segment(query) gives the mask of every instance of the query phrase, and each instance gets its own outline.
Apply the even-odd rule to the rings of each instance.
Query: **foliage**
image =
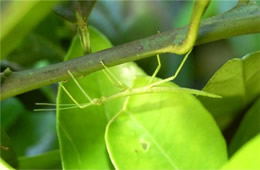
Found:
[[[245,169],[258,169],[259,167],[259,150],[257,149],[259,146],[260,142],[259,133],[257,136],[252,139],[244,146],[233,156],[232,157],[228,163],[224,165],[225,166],[221,169],[236,169],[240,168]]]
[[[1,13],[1,38],[0,36],[1,44],[1,59],[6,57],[22,40],[26,34],[28,34],[37,23],[43,18],[47,15],[53,5],[53,4],[57,3],[56,1],[46,2],[38,0],[34,0],[36,1],[27,1],[23,2],[19,1],[1,2],[1,4],[3,3],[7,3],[5,4],[5,8]],[[17,10],[18,8],[23,9],[21,10]],[[12,10],[12,13],[8,12]]]
[[[124,104],[122,99],[118,101],[114,101],[114,105],[109,106],[104,105],[96,108],[90,108],[82,110],[81,109],[71,110],[59,110],[59,104],[57,113],[58,119],[58,133],[60,138],[61,150],[61,155],[64,162],[64,168],[82,168],[86,167],[91,168],[109,168],[110,164],[105,149],[105,143],[103,138],[105,129],[107,122],[113,115]],[[89,76],[80,79],[79,82],[84,89],[93,89],[87,93],[92,97],[96,97],[101,94],[104,95],[118,91],[110,81],[106,77],[102,70]],[[133,63],[129,64],[121,65],[111,69],[121,80],[130,85],[132,77],[139,74],[140,75],[145,74]],[[94,29],[90,29],[92,49],[93,52],[111,47],[110,42],[101,34]],[[79,38],[75,36],[68,54],[64,60],[68,60],[82,55],[83,52],[81,48]],[[80,103],[88,102],[85,97],[75,84],[76,83],[70,81],[70,82],[65,83],[65,87],[70,91],[74,91],[73,96],[75,96]],[[58,103],[72,103],[70,99],[62,89],[59,89],[58,99]],[[76,129],[81,129],[85,131],[92,129],[91,132],[83,136],[81,135],[82,132]],[[73,146],[69,152],[67,146],[67,145]],[[98,157],[99,164],[96,164],[97,158]],[[80,114],[75,115],[75,111]],[[86,155],[83,153],[92,153]],[[98,155],[95,157],[90,155]],[[76,156],[71,157],[72,154]],[[70,131],[74,129],[75,131]],[[82,139],[82,137],[86,138]]]
[[[241,59],[233,59],[224,64],[215,74],[209,81],[203,89],[203,90],[221,95],[223,97],[222,100],[217,100],[206,98],[201,98],[201,101],[205,106],[213,115],[218,123],[223,130],[231,122],[239,111],[239,110],[243,110],[259,96],[260,90],[258,86],[256,86],[260,79],[258,64],[260,63],[260,53],[258,50],[257,52],[251,53],[245,56]],[[236,86],[236,88],[233,87]]]
[[[116,66],[105,68],[107,61],[97,57],[98,62],[104,62],[105,66],[99,63],[98,69],[93,67],[94,73],[85,76],[75,64],[73,74],[77,77],[76,81],[68,79],[70,70],[66,70],[66,77],[60,77],[62,81],[59,86],[53,85],[8,98],[1,102],[1,150],[0,169],[184,169],[232,169],[237,168],[250,169],[260,169],[259,146],[260,82],[260,51],[257,45],[259,36],[254,34],[246,37],[251,45],[250,49],[234,39],[205,44],[194,48],[192,53],[176,80],[176,84],[172,82],[157,85],[162,88],[173,89],[173,91],[143,92],[137,95],[133,94],[134,89],[148,85],[150,80],[158,82],[169,77],[178,66],[181,58],[173,55],[161,54],[162,68],[158,75],[162,78],[155,78],[148,75],[153,73],[157,64],[158,60],[144,60],[136,62],[114,61]],[[183,25],[183,20],[188,22],[190,15],[180,12],[177,17],[166,12],[171,2],[164,2],[156,4],[150,3],[150,8],[145,8],[145,2],[137,2],[142,7],[131,9],[132,2],[118,2],[119,6],[109,6],[115,2],[81,2],[75,1],[68,3],[53,1],[29,1],[22,4],[21,12],[16,11],[21,1],[1,2],[1,87],[15,71],[22,74],[26,73],[35,78],[34,71],[52,67],[55,62],[69,63],[75,61],[85,53],[82,47],[82,36],[75,34],[79,25],[76,15],[82,15],[84,21],[91,25],[85,30],[90,37],[91,53],[105,54],[108,48],[121,48],[111,45],[134,40],[145,35],[154,34],[154,30],[158,29],[159,19],[154,17],[149,17],[150,23],[146,18],[155,14],[147,9],[158,9],[164,19],[170,18],[170,25]],[[221,2],[214,1],[206,12],[206,17],[216,14],[221,7]],[[240,1],[240,5],[234,8],[239,9],[246,6],[252,11],[260,8],[252,2]],[[115,14],[122,9],[136,12],[128,18],[122,13],[118,19]],[[230,22],[235,21],[236,12],[221,14],[215,18],[230,17]],[[33,103],[43,103],[51,108],[44,107],[42,112],[31,112],[38,107]],[[104,102],[81,108],[76,105],[74,99],[82,106],[88,105],[91,101],[88,96],[95,102],[99,99]],[[112,100],[105,101],[106,97],[119,95],[125,88],[127,93]],[[179,86],[198,87],[203,91],[197,90],[195,94],[190,89]],[[188,2],[174,8],[191,8],[191,4]],[[223,98],[211,98],[200,94],[219,95]],[[233,51],[228,58],[220,59],[227,51]],[[186,34],[188,28],[184,27],[185,34],[177,35],[175,41]],[[204,26],[211,25],[210,20],[205,20]],[[45,75],[56,77],[55,71]],[[61,18],[50,12],[52,8]],[[193,16],[193,20],[199,23],[200,19]],[[226,38],[233,34],[225,31]],[[148,41],[145,47],[149,48],[152,43]],[[215,34],[216,40],[223,35]],[[101,24],[106,30],[99,29]],[[172,23],[172,18],[176,18],[176,22]],[[197,82],[199,76],[204,77]],[[144,27],[144,21],[149,23]],[[238,55],[242,58],[232,58]],[[32,69],[26,72],[22,69]],[[238,48],[245,47],[244,51]],[[202,7],[200,12],[204,12]],[[10,11],[15,11],[9,15]],[[179,46],[181,51],[183,46]],[[201,75],[199,70],[203,70]]]

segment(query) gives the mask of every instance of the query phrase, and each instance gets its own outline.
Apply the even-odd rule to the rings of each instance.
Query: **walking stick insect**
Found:
[[[81,86],[70,71],[68,69],[68,73],[79,89],[85,97],[89,102],[85,103],[79,103],[65,87],[61,82],[59,84],[73,102],[75,104],[59,104],[61,110],[77,108],[83,109],[95,105],[100,105],[109,101],[123,97],[150,93],[175,92],[180,92],[211,97],[219,98],[220,96],[197,90],[193,89],[174,87],[167,87],[159,86],[165,83],[174,80],[177,76],[191,51],[189,51],[185,56],[177,70],[175,74],[167,79],[156,81],[154,82],[156,76],[161,66],[160,58],[158,54],[157,57],[158,65],[149,82],[146,86],[135,88],[126,87],[122,82],[118,80],[106,66],[104,62],[100,60],[100,64],[105,68],[103,70],[107,78],[114,84],[119,87],[123,89],[123,90],[119,92],[109,96],[100,96],[102,97],[92,99]],[[190,24],[187,35],[185,39],[181,45],[176,45],[169,48],[167,52],[172,52],[180,54],[189,49],[194,45],[197,35],[199,27],[200,20],[207,7],[209,3],[209,0],[199,1],[195,1],[194,9],[192,13],[191,23]],[[57,104],[48,103],[36,103],[36,105],[55,106]],[[35,111],[42,111],[55,110],[57,109],[35,109]]]
[[[79,103],[73,96],[64,86],[62,83],[58,83],[61,87],[73,102],[75,104],[60,104],[60,110],[72,109],[77,108],[83,109],[95,105],[101,105],[110,101],[116,99],[123,97],[152,93],[163,93],[180,92],[187,93],[215,98],[220,98],[221,96],[198,90],[186,88],[176,87],[169,87],[159,86],[165,83],[173,80],[177,77],[189,55],[191,53],[191,49],[184,57],[181,63],[177,69],[174,75],[168,78],[158,81],[154,81],[156,76],[159,71],[161,67],[160,56],[158,55],[156,56],[157,58],[158,65],[146,86],[134,88],[128,87],[119,80],[116,77],[109,69],[104,63],[103,61],[100,61],[100,64],[104,67],[103,71],[110,82],[119,88],[124,89],[119,92],[109,96],[102,96],[98,98],[94,98],[92,99],[82,87],[70,71],[68,69],[68,73],[76,85],[89,102],[85,103]],[[36,103],[36,105],[47,106],[57,106],[53,103]],[[57,110],[54,108],[52,109],[35,109],[35,111],[46,111]]]

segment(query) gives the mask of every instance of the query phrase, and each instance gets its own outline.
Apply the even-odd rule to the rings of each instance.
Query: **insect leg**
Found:
[[[101,65],[104,67],[103,71],[106,76],[112,84],[120,88],[126,89],[127,88],[126,85],[116,78],[116,77],[104,63],[103,61],[100,61]]]
[[[85,106],[78,103],[77,101],[68,91],[60,82],[59,84],[61,87],[66,93],[72,101],[76,104],[78,108],[85,108]]]
[[[93,100],[92,100],[86,92],[81,86],[73,75],[70,71],[69,69],[68,71],[69,75],[71,76],[73,80],[80,90],[89,101],[94,104]],[[63,88],[64,90],[64,85]]]
[[[161,63],[159,54],[156,55],[158,64],[155,71],[154,72],[148,84],[151,84],[159,71],[161,67]]]
[[[178,75],[184,64],[192,50],[190,50],[184,57],[181,63],[177,69],[177,70],[174,75],[170,77],[163,80],[158,81],[151,84],[147,86],[147,88],[154,87],[152,86],[160,85],[160,84],[174,80]]]

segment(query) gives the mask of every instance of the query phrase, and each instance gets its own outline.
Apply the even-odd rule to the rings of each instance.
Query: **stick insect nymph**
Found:
[[[174,80],[178,75],[180,71],[188,57],[191,52],[191,49],[184,57],[182,61],[174,75],[168,78],[158,81],[154,81],[157,74],[161,68],[161,64],[159,55],[157,53],[157,59],[158,65],[156,69],[150,79],[147,85],[140,87],[134,88],[128,87],[119,80],[116,77],[104,63],[103,61],[100,61],[100,64],[104,67],[103,71],[106,76],[112,84],[119,88],[124,89],[121,91],[116,93],[109,96],[102,96],[98,98],[94,98],[92,99],[82,87],[70,71],[68,69],[68,73],[76,85],[89,102],[85,103],[79,103],[64,86],[62,83],[58,83],[61,87],[73,102],[75,104],[60,104],[60,110],[64,110],[68,109],[79,108],[83,109],[95,105],[101,105],[115,99],[128,96],[138,95],[150,93],[162,93],[181,92],[210,97],[216,98],[220,98],[220,96],[202,91],[193,89],[177,87],[173,87],[159,86],[165,83]],[[53,103],[36,103],[36,105],[53,106],[57,105]],[[35,109],[35,111],[44,111],[57,110],[54,108],[52,109]]]

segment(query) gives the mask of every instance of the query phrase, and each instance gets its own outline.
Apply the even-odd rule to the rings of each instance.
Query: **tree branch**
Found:
[[[85,75],[100,70],[104,67],[100,64],[101,59],[107,66],[113,66],[127,62],[141,59],[161,53],[169,52],[170,50],[184,41],[188,27],[183,27],[168,32],[162,33],[145,38],[108,49],[65,62],[55,64],[39,69],[34,69],[18,72],[14,72],[7,76],[1,75],[1,100],[35,89],[61,81],[69,79],[70,77],[67,72],[69,69],[75,77]],[[209,18],[201,22],[201,24],[197,40],[195,44],[198,45],[235,36],[256,33],[260,33],[260,7],[251,3],[246,5],[239,5],[229,11],[218,16]]]

